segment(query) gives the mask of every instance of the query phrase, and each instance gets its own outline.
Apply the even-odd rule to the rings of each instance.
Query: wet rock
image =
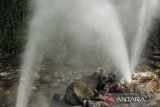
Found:
[[[123,93],[128,91],[130,89],[126,88],[126,89],[117,84],[113,86],[109,89],[109,93]]]
[[[133,82],[139,82],[143,83],[151,80],[157,80],[158,78],[156,74],[152,72],[148,71],[146,72],[134,73],[132,76]]]
[[[71,85],[70,84],[66,90],[65,96],[64,98],[66,102],[72,105],[78,105],[83,104],[83,101],[89,99],[93,96],[94,96],[94,93],[92,89],[86,85],[83,81],[79,80],[74,81]]]
[[[54,94],[54,96],[52,98],[52,102],[50,107],[71,107],[71,106],[65,103],[64,99],[64,95],[60,93],[58,93]]]
[[[94,74],[93,75],[96,80],[97,80],[97,84],[96,89],[99,90],[103,90],[105,86],[105,84],[106,84],[108,80],[107,75],[104,69],[102,68],[98,68]]]
[[[103,90],[105,86],[106,82],[102,80],[99,80],[96,88],[98,90]]]
[[[117,78],[115,74],[110,74],[112,73],[108,74],[108,81],[106,82],[112,83],[116,83],[117,82]]]
[[[0,80],[5,81],[12,80],[16,81],[18,77],[16,70],[12,70],[11,68],[10,72],[1,72],[0,75]]]
[[[96,88],[99,92],[100,91],[103,93],[108,93],[111,87],[116,84],[117,80],[116,75],[109,73],[107,77],[106,74],[102,76],[100,76],[102,77],[98,79],[98,83]],[[102,92],[102,91],[103,91],[104,92]]]
[[[97,81],[101,80],[107,76],[105,75],[107,75],[105,70],[102,68],[98,68],[97,67],[96,72],[95,71],[93,75],[97,80]]]
[[[99,101],[95,102],[97,101],[85,100],[83,103],[83,107],[102,107],[100,106],[105,107],[104,103],[103,105],[104,101],[102,104],[102,101],[100,102],[101,101],[97,102]]]
[[[62,94],[58,93],[56,93],[55,95],[54,93],[53,100],[59,101],[62,101],[64,97]]]

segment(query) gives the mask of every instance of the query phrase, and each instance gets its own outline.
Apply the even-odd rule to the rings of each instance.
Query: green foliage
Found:
[[[27,16],[28,8],[27,0],[0,0],[0,62],[4,59],[15,56],[18,56],[22,51],[24,46],[26,33],[25,29],[26,27],[26,20]]]

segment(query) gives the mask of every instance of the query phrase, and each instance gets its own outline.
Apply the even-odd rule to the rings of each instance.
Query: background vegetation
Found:
[[[0,62],[1,64],[5,64],[9,63],[11,59],[19,56],[19,54],[23,51],[24,43],[25,45],[26,29],[26,25],[25,23],[27,19],[28,8],[28,4],[27,0],[0,0]]]

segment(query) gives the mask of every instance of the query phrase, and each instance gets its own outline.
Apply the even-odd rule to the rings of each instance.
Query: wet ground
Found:
[[[95,73],[95,68],[87,68],[79,70],[73,69],[75,70],[67,70],[68,72],[66,73],[58,71],[52,72],[47,71],[43,65],[39,73],[35,73],[36,79],[34,86],[31,87],[32,93],[32,94],[29,107],[43,107],[42,104],[46,104],[45,106],[47,107],[47,104],[52,102],[52,98],[55,93],[59,93],[64,94],[65,92],[66,87],[75,79],[78,79],[83,77],[84,76],[92,74],[94,71]],[[11,67],[4,70],[0,73],[0,107],[15,107],[16,97],[17,90],[19,78],[19,70]],[[138,73],[140,71],[146,71],[148,70],[155,73],[160,77],[160,56],[154,56],[149,58],[142,57],[140,62],[136,69],[137,69]],[[105,69],[107,72],[111,72],[113,68],[109,65],[105,67]],[[159,99],[157,99],[156,104]],[[156,106],[154,107],[158,107],[160,106]]]

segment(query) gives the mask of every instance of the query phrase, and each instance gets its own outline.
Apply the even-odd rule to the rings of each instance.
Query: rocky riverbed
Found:
[[[133,103],[137,104],[137,107],[139,107],[142,102],[145,106],[151,106],[151,105],[145,102],[157,97],[154,93],[160,93],[160,81],[158,77],[155,73],[149,71],[137,73],[134,73],[132,77],[132,82],[130,83],[126,83],[119,80],[118,79],[116,75],[111,73],[107,74],[103,69],[98,68],[94,74],[86,78],[92,78],[92,85],[87,81],[84,79],[80,79],[76,80],[67,87],[65,95],[60,95],[59,93],[59,97],[57,97],[58,93],[53,97],[55,101],[59,102],[63,102],[69,105],[75,106],[88,107],[102,107],[119,106],[119,105],[123,106],[124,104],[129,106],[130,107]],[[155,106],[156,105],[152,105],[153,106]],[[157,104],[159,103],[158,101]]]
[[[31,88],[32,93],[29,104],[29,107],[64,107],[81,106],[85,105],[90,104],[94,105],[96,100],[98,105],[104,104],[105,105],[110,106],[111,104],[105,101],[106,97],[104,94],[109,93],[113,93],[117,92],[121,93],[128,92],[146,92],[154,94],[159,92],[159,82],[158,78],[160,77],[160,60],[156,60],[151,58],[147,58],[143,57],[138,65],[136,69],[137,72],[141,72],[140,74],[136,73],[133,77],[134,81],[132,84],[127,84],[119,80],[121,80],[119,75],[117,75],[117,72],[114,67],[108,64],[100,68],[94,68],[96,67],[91,68],[75,69],[65,69],[63,73],[62,70],[63,68],[53,71],[47,70],[47,66],[42,66],[39,68],[39,72],[35,73],[36,80]],[[1,70],[0,75],[0,107],[15,107],[16,97],[19,78],[19,70],[14,68],[10,67],[9,68]],[[157,96],[152,98],[152,100],[146,102],[150,102],[151,107],[159,107],[160,103],[160,97],[157,93]],[[130,106],[135,107],[141,107],[135,104],[130,104]],[[122,107],[128,107],[128,104],[121,104]],[[80,96],[80,100],[76,100],[75,96]],[[142,72],[148,73],[146,78],[144,73]],[[83,94],[88,92],[87,96]],[[73,92],[77,93],[72,96]],[[86,89],[83,91],[80,89]],[[71,93],[69,95],[65,93]],[[148,107],[148,104],[144,106]],[[108,84],[103,84],[106,82]],[[73,103],[72,100],[70,100],[73,99]]]

